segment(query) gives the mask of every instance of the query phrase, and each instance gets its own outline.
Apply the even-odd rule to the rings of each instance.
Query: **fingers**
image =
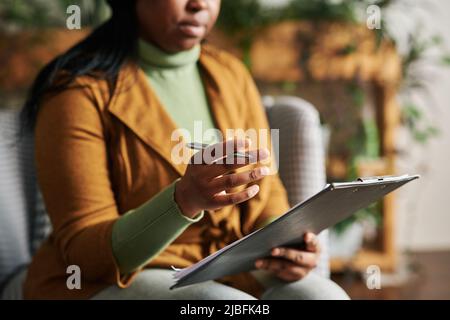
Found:
[[[223,190],[235,188],[235,187],[251,183],[261,179],[266,176],[270,174],[270,168],[263,166],[244,172],[232,174],[224,175],[214,179],[211,181],[210,186],[211,192],[216,193]]]
[[[257,260],[255,264],[256,268],[266,270],[272,273],[284,281],[296,281],[301,279],[307,275],[309,271],[316,267],[318,262],[320,247],[316,236],[312,233],[305,233],[304,240],[308,251],[304,251],[292,248],[282,247],[273,248],[271,252],[272,258],[261,259]]]
[[[299,266],[291,262],[285,260],[279,259],[263,259],[256,262],[255,266],[259,269],[265,270],[275,275],[279,278],[285,281],[296,281],[301,279],[305,277],[308,273],[310,269]]]
[[[187,208],[188,214],[192,211],[200,209],[203,210],[215,210],[230,205],[234,205],[248,200],[256,195],[259,191],[259,186],[255,184],[241,191],[233,193],[226,193],[227,190],[240,186],[250,184],[270,174],[270,169],[264,166],[243,172],[229,174],[229,171],[269,158],[270,154],[267,149],[262,149],[246,151],[250,158],[245,158],[235,155],[235,151],[247,150],[250,145],[250,139],[234,139],[209,146],[194,155],[191,159],[191,164],[186,168],[186,172],[180,181],[177,194],[179,202],[185,203],[184,208]],[[184,190],[189,195],[184,196],[180,190]],[[224,160],[232,159],[229,161],[221,161]]]
[[[211,179],[241,167],[264,160],[269,158],[270,152],[265,148],[258,149],[245,152],[250,146],[252,140],[246,139],[233,139],[211,145],[203,150],[196,153],[191,157],[190,162],[192,164],[202,164],[196,168],[201,171],[204,178]],[[246,157],[241,157],[234,154],[238,151],[249,156]]]
[[[317,237],[314,233],[308,232],[304,234],[304,239],[307,251],[312,252],[320,253],[321,250],[320,245],[320,244]]]
[[[293,249],[281,247],[279,248],[274,248],[271,253],[273,257],[283,258],[299,266],[312,269],[316,267],[318,258],[316,253],[309,252]]]
[[[270,153],[267,149],[263,148],[249,151],[245,154],[249,154],[249,158],[243,158],[232,155],[227,156],[227,158],[213,163],[207,166],[208,170],[207,175],[212,179],[216,177],[227,173],[233,170],[252,164],[265,160],[270,157]]]
[[[234,152],[244,150],[249,147],[251,143],[249,139],[231,139],[225,141],[210,145],[201,151],[196,153],[193,157],[196,160],[200,160],[193,163],[200,163],[211,164],[218,160],[233,154]],[[196,157],[201,157],[201,159],[196,159]]]
[[[259,191],[259,186],[255,184],[247,188],[242,191],[235,193],[228,194],[224,192],[217,194],[213,196],[213,206],[218,207],[223,207],[229,205],[234,205],[248,200],[255,196]]]
[[[296,281],[302,279],[308,274],[310,270],[300,267],[294,267],[290,268],[287,268],[280,272],[276,274],[277,277],[285,281],[290,282]]]

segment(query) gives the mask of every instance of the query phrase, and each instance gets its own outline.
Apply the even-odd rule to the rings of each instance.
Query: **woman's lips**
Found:
[[[198,38],[203,37],[205,33],[205,26],[201,25],[191,24],[187,23],[183,23],[179,25],[179,30],[185,35],[189,37],[193,37]]]

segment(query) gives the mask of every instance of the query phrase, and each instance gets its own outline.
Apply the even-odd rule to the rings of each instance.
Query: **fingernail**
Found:
[[[259,151],[259,155],[258,155],[260,160],[263,160],[267,158],[270,154],[269,150],[266,148],[261,148]]]
[[[270,171],[270,169],[269,168],[264,166],[265,167],[261,167],[260,170],[260,172],[262,176],[266,176],[269,175]]]
[[[235,140],[236,144],[236,150],[244,150],[247,144],[246,140],[242,139],[237,139]]]
[[[256,195],[259,191],[259,186],[257,185],[253,185],[250,189],[249,191],[250,195],[250,197],[252,197]]]
[[[272,255],[277,256],[280,254],[280,250],[277,248],[276,248],[272,250]]]
[[[250,147],[252,141],[247,138],[237,138],[236,141],[236,150],[238,151],[242,151]]]
[[[315,236],[311,233],[307,233],[306,236],[306,237],[305,241],[308,242],[308,243],[313,241],[314,237]]]

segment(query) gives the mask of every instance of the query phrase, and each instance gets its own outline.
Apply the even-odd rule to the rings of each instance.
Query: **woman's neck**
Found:
[[[200,45],[195,46],[191,49],[174,53],[168,53],[153,44],[152,44],[141,39],[139,39],[138,44],[138,50],[140,63],[144,66],[150,67],[163,68],[178,68],[197,63],[200,55]]]

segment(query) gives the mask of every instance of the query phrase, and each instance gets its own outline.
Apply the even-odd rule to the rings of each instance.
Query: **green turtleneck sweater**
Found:
[[[140,66],[148,76],[149,84],[155,92],[169,115],[179,127],[187,130],[191,137],[184,137],[188,140],[209,143],[217,141],[216,137],[203,141],[202,136],[206,129],[214,129],[214,124],[201,78],[198,65],[198,61],[200,54],[200,45],[189,50],[173,54],[169,54],[154,46],[141,40],[139,44],[139,62]],[[167,247],[173,241],[191,224],[199,221],[204,216],[202,211],[193,219],[184,216],[174,200],[175,182],[139,207],[128,212],[118,219],[113,227],[112,236],[112,248],[121,273],[126,274],[138,269]],[[199,131],[198,124],[202,124]],[[193,125],[197,124],[196,130]]]
[[[201,49],[199,45],[189,50],[180,52],[173,54],[168,54],[156,47],[141,40],[139,43],[139,49],[140,65],[147,75],[151,86],[155,91],[165,109],[180,129],[181,127],[187,130],[191,137],[188,141],[204,142],[209,144],[217,140],[203,141],[202,136],[206,130],[215,128],[200,74],[198,63]],[[195,131],[193,126],[196,125]]]

